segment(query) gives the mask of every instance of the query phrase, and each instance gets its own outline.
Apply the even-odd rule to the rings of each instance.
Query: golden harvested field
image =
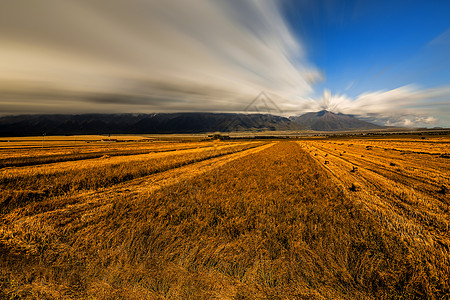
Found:
[[[423,138],[404,137],[304,139],[285,141],[176,141],[158,142],[131,138],[119,143],[85,141],[98,139],[80,136],[78,140],[48,139],[46,144],[37,138],[28,140],[18,139],[0,143],[0,299],[450,299],[450,190],[450,136],[427,136]]]

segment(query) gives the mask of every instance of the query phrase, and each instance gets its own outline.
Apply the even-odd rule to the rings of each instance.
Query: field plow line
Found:
[[[436,194],[440,187],[440,183],[446,178],[440,178],[443,180],[433,180],[429,179],[437,175],[429,168],[424,169],[420,168],[421,172],[428,176],[428,178],[415,176],[412,174],[408,174],[386,167],[384,164],[361,158],[356,154],[346,152],[344,156],[337,155],[320,146],[316,146],[314,147],[338,159],[344,160],[353,165],[373,172],[390,180],[401,183],[406,186],[413,188],[419,184],[424,184],[427,188],[420,191],[425,193],[429,196],[437,200],[442,201]],[[417,166],[406,162],[407,161],[402,161],[402,165],[409,168],[418,169]],[[373,155],[366,155],[372,159],[381,161],[386,159],[386,158]],[[349,155],[354,159],[347,159]],[[392,177],[396,175],[396,179]]]
[[[345,195],[357,203],[362,204],[362,209],[383,226],[392,231],[401,233],[401,236],[407,237],[410,242],[414,244],[419,243],[427,246],[445,243],[450,245],[450,242],[446,232],[448,232],[448,223],[447,229],[439,230],[435,227],[424,222],[425,218],[421,212],[414,212],[417,209],[405,203],[398,203],[396,191],[405,190],[404,186],[388,179],[363,167],[358,167],[359,176],[349,172],[354,164],[341,158],[340,156],[335,155],[314,147],[316,150],[321,152],[321,156],[312,156],[330,175],[330,179],[341,188]],[[332,160],[332,163],[324,164],[325,158],[324,154],[328,154]],[[359,185],[358,191],[351,191],[350,187],[354,184]],[[406,189],[414,193],[418,192],[408,187]],[[308,149],[303,149],[306,151],[311,150],[310,144]],[[430,210],[426,213],[432,213]]]
[[[120,197],[127,197],[132,201],[142,195],[147,195],[167,186],[173,185],[218,168],[232,161],[245,156],[259,152],[272,147],[276,143],[270,143],[259,145],[236,152],[209,158],[153,174],[123,182],[107,188],[97,191],[81,192],[83,193],[61,196],[49,199],[44,202],[54,202],[52,209],[33,216],[26,216],[29,218],[35,218],[55,216],[59,214],[68,212],[77,214],[81,214],[80,218],[87,221],[89,216],[94,212],[101,210],[112,204],[115,198]],[[11,221],[22,215],[19,208],[6,217]]]

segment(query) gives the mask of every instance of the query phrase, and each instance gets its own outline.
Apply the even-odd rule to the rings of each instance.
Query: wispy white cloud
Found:
[[[302,45],[290,31],[281,14],[278,1],[262,0],[237,1],[187,0],[154,1],[150,0],[45,0],[39,1],[25,0],[4,3],[0,12],[0,110],[3,114],[14,113],[47,112],[50,106],[52,111],[61,113],[112,111],[122,112],[183,111],[239,111],[261,91],[266,91],[276,98],[280,108],[294,106],[305,96],[312,92],[314,83],[322,78],[320,72],[307,62]]]
[[[413,85],[407,85],[392,90],[384,91],[379,91],[364,93],[352,99],[344,94],[340,95],[333,95],[327,89],[321,99],[306,99],[301,108],[302,112],[307,111],[328,110],[336,113],[340,113],[356,115],[370,121],[389,126],[405,126],[410,127],[419,126],[442,125],[449,126],[450,100],[450,86],[443,86],[434,88],[422,89]]]
[[[442,33],[438,36],[429,42],[427,46],[446,46],[450,45],[450,29],[448,29]]]

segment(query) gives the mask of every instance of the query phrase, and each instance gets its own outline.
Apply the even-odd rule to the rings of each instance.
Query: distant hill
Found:
[[[53,135],[96,134],[140,134],[163,133],[190,133],[244,131],[263,131],[296,130],[303,129],[300,125],[289,120],[288,118],[266,114],[243,114],[221,113],[159,113],[157,114],[91,114],[69,115],[25,115],[4,117],[0,118],[0,136],[17,136],[40,135],[44,134]]]
[[[300,116],[290,117],[290,120],[308,129],[320,131],[334,131],[357,130],[361,130],[380,129],[385,127],[363,121],[358,119],[352,116],[339,113],[337,114],[324,110],[323,111],[307,113]]]

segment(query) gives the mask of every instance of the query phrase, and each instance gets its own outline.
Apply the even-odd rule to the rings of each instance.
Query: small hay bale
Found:
[[[349,189],[351,190],[349,191],[360,191],[361,189],[361,185],[358,183],[355,182],[353,183],[352,184]]]
[[[442,185],[438,191],[439,194],[443,194],[443,195],[447,194],[449,190],[447,186],[446,185]]]

